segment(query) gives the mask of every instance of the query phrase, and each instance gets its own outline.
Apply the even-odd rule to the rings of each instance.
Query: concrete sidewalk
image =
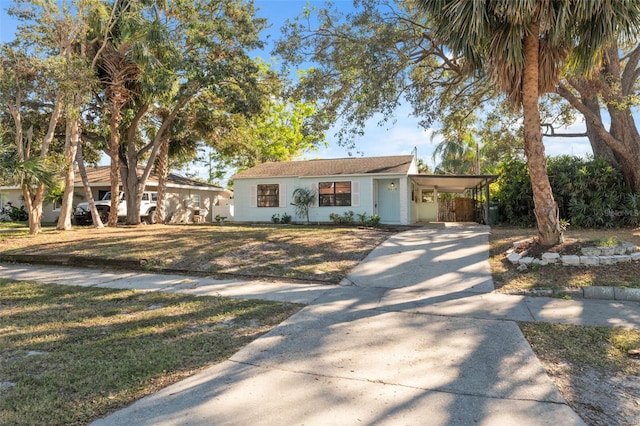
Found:
[[[639,303],[584,300],[569,301],[494,294],[488,262],[488,228],[480,225],[448,228],[422,228],[397,234],[378,247],[347,277],[342,286],[330,286],[244,281],[224,281],[163,275],[115,273],[18,265],[0,265],[0,277],[99,286],[299,301],[310,305],[235,354],[230,359],[148,397],[95,423],[99,425],[268,424],[406,424],[421,425],[510,424],[529,425],[552,424],[583,424],[582,420],[566,405],[513,320],[559,322],[640,327],[640,307]]]

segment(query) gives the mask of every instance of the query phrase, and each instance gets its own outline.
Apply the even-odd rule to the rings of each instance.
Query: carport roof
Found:
[[[438,192],[444,192],[459,193],[469,189],[478,188],[493,182],[498,178],[498,175],[432,175],[419,174],[415,175],[410,175],[411,179],[416,182],[419,186],[429,188],[437,188]]]

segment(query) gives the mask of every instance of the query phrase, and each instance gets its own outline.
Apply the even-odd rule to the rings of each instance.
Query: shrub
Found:
[[[596,227],[601,228],[624,226],[637,226],[640,222],[640,194],[630,193],[625,186],[622,173],[600,158],[585,160],[577,157],[560,156],[548,158],[548,173],[555,200],[558,205],[560,218],[565,224],[570,222],[572,226],[590,228]],[[535,217],[533,213],[533,200],[530,179],[525,160],[515,159],[501,164],[496,193],[494,198],[500,205],[500,221],[515,225],[535,225]]]
[[[348,225],[354,223],[354,215],[355,215],[353,211],[349,211],[341,215],[335,213],[331,213],[329,216],[330,220],[334,222],[336,224],[344,224]]]
[[[380,217],[377,215],[373,215],[370,217],[368,217],[367,213],[362,213],[357,215],[358,217],[359,222],[362,226],[373,227],[379,227],[380,225]]]
[[[276,214],[272,215],[271,220],[274,224],[287,224],[291,223],[292,217],[286,213],[283,213],[282,217],[280,217],[280,214]]]
[[[368,221],[368,226],[374,227],[376,228],[380,226],[380,223],[381,219],[379,215],[374,215],[370,217]]]
[[[305,218],[307,223],[309,222],[309,214],[310,210],[314,203],[316,198],[316,194],[314,190],[307,188],[298,187],[294,190],[293,195],[293,201],[291,204],[295,207],[296,211],[296,215]]]
[[[28,219],[28,215],[26,211],[24,206],[16,207],[10,204],[12,203],[7,203],[7,206],[0,212],[4,215],[9,218],[10,221],[16,222],[27,221]]]

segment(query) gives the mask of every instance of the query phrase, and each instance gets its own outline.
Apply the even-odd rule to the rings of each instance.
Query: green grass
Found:
[[[0,382],[15,384],[0,392],[0,423],[22,425],[37,423],[51,425],[84,424],[194,373],[208,365],[223,361],[240,348],[300,309],[296,304],[241,300],[218,297],[194,297],[185,295],[121,290],[84,288],[0,280]]]
[[[602,238],[594,240],[594,243],[596,247],[614,247],[619,244],[619,243],[618,239],[614,236],[606,238]]]
[[[0,229],[5,229],[28,228],[28,223],[26,222],[13,222],[9,221],[5,222],[6,221],[0,221]]]

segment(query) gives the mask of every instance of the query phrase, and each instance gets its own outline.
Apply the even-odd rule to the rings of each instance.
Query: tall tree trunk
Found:
[[[629,104],[629,97],[634,95],[633,89],[637,73],[636,68],[640,55],[640,47],[636,48],[627,63],[624,71],[622,70],[617,45],[613,44],[608,50],[604,64],[604,69],[607,85],[603,94],[611,120],[611,124],[609,132],[613,139],[622,142],[617,146],[610,146],[617,155],[628,187],[634,192],[640,191],[640,168],[638,164],[640,160],[640,135],[636,126]]]
[[[614,167],[620,167],[619,163],[614,153],[597,131],[592,120],[585,118],[585,122],[587,131],[587,135],[591,145],[594,157],[598,157],[603,158]],[[595,95],[590,98],[582,100],[583,104],[594,113],[600,122],[602,121],[600,106],[597,95]]]
[[[562,241],[563,237],[559,221],[559,211],[554,199],[547,172],[546,160],[540,123],[539,102],[539,82],[538,57],[539,41],[538,37],[539,31],[539,24],[533,23],[530,35],[526,35],[524,39],[524,64],[522,85],[524,125],[524,143],[531,180],[534,204],[534,213],[536,217],[540,243],[544,245],[554,245]]]
[[[140,208],[144,187],[141,183],[137,173],[137,159],[132,162],[130,161],[124,166],[122,171],[123,179],[123,183],[125,190],[125,199],[127,204],[126,221],[126,225],[137,225],[141,224],[140,213]]]
[[[77,151],[76,156],[76,161],[78,166],[78,170],[82,181],[85,194],[85,199],[87,200],[92,217],[92,222],[94,227],[99,229],[105,227],[102,221],[95,205],[95,201],[92,194],[87,174],[84,160],[83,151],[82,141],[79,142]]]
[[[44,184],[38,184],[36,188],[32,189],[28,184],[23,184],[23,195],[25,202],[28,215],[29,231],[31,235],[35,235],[42,231],[41,223],[43,214],[43,205],[45,189]]]
[[[74,100],[73,106],[67,114],[65,146],[64,157],[67,164],[67,168],[65,176],[65,187],[57,225],[57,230],[68,230],[72,228],[71,219],[73,206],[73,202],[75,179],[75,173],[74,162],[78,149],[80,134],[80,126],[78,114],[79,112],[79,107]]]
[[[158,223],[164,223],[164,218],[166,214],[165,208],[166,188],[167,178],[169,170],[168,161],[169,163],[169,141],[167,137],[165,137],[160,148],[160,150],[157,162],[158,166],[158,183],[156,215],[155,222]]]
[[[564,98],[575,108],[584,115],[590,141],[594,150],[594,155],[599,155],[600,151],[596,152],[596,148],[602,140],[612,153],[623,173],[628,188],[634,192],[640,191],[640,169],[637,162],[640,157],[640,136],[629,105],[629,98],[635,95],[633,90],[637,77],[638,65],[640,61],[640,42],[633,51],[625,56],[626,62],[623,70],[617,45],[613,43],[611,47],[607,49],[602,71],[596,80],[585,82],[595,87],[605,103],[611,119],[611,125],[608,131],[602,120],[600,109],[596,109],[585,100],[585,92],[591,97],[593,90],[583,91],[580,81],[570,80],[569,82],[580,94],[582,98],[578,97],[562,83],[557,86],[557,93]]]
[[[609,111],[611,122],[610,133],[613,139],[617,140],[622,142],[618,148],[614,147],[614,151],[617,155],[622,169],[626,184],[631,191],[636,192],[640,191],[640,137],[633,117],[631,111],[628,107],[623,108],[619,108],[609,105]]]
[[[110,167],[110,184],[111,200],[110,209],[107,226],[117,226],[118,218],[117,212],[119,201],[119,185],[120,179],[119,175],[120,163],[119,153],[120,147],[120,135],[119,130],[121,118],[121,102],[118,94],[114,94],[111,100],[110,135],[109,147]]]

